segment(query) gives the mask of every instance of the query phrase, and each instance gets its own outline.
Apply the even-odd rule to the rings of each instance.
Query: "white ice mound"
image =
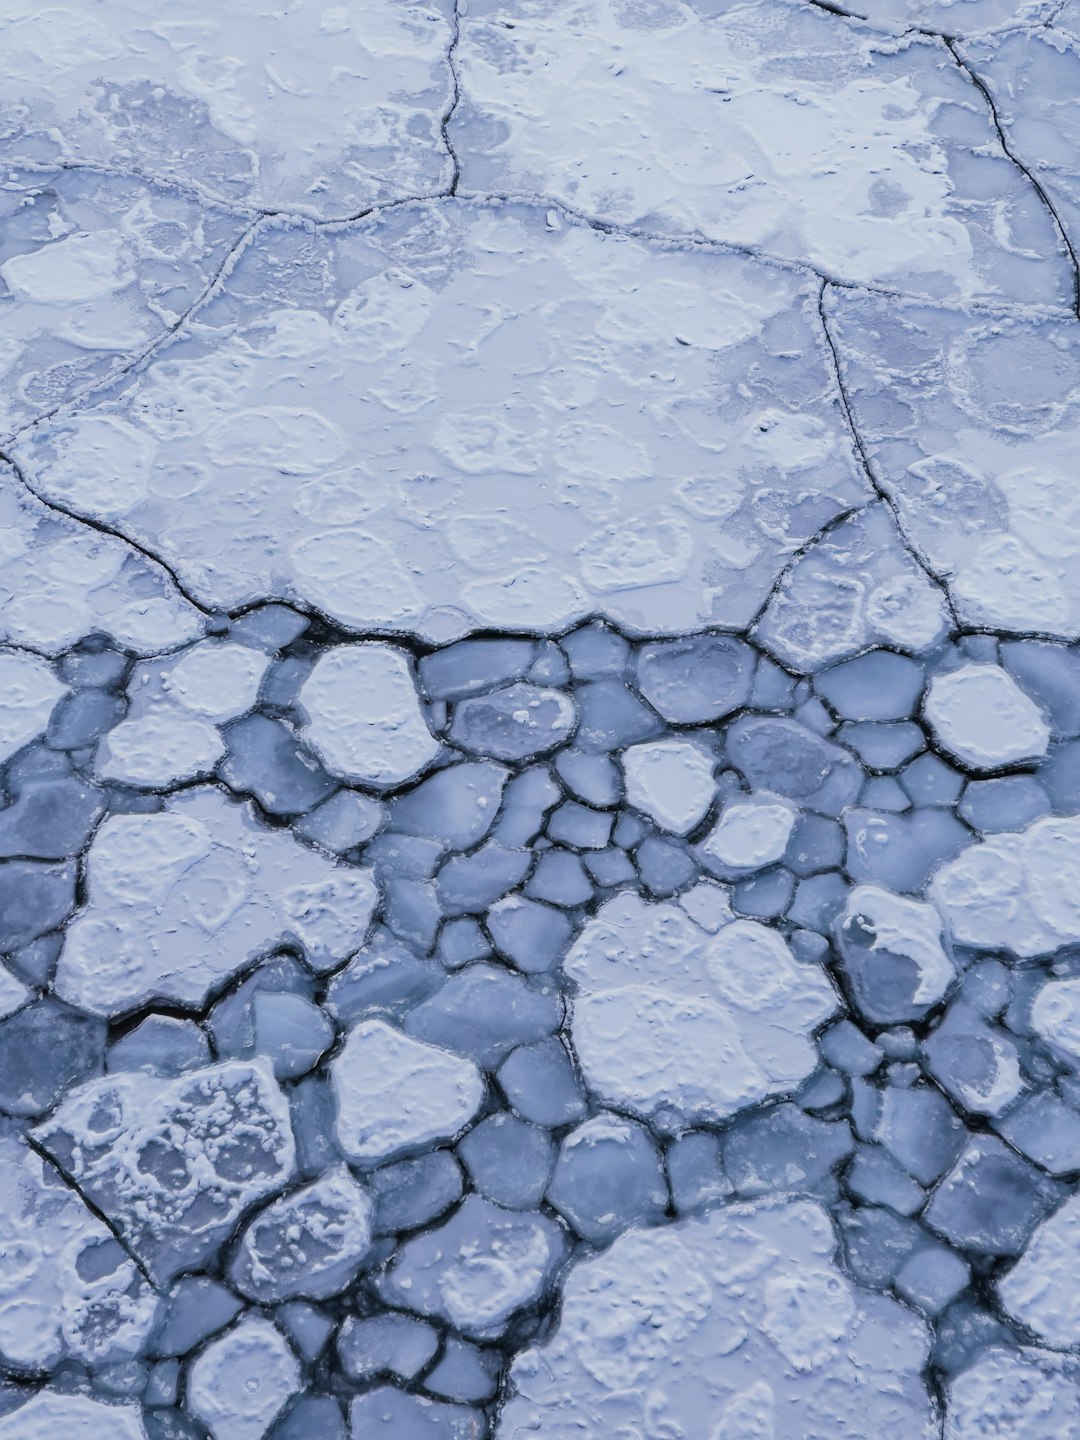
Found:
[[[103,1016],[115,1015],[155,998],[197,1007],[212,990],[278,942],[300,943],[312,969],[323,970],[347,958],[361,945],[378,896],[369,870],[342,866],[298,844],[289,833],[259,826],[249,805],[232,802],[211,786],[173,795],[161,813],[113,815],[97,831],[87,859],[87,902],[67,930],[56,976],[57,993],[79,1008]]]
[[[893,1440],[927,1440],[938,1435],[937,1420],[918,1373],[928,1357],[928,1334],[919,1318],[889,1297],[856,1290],[834,1262],[835,1239],[828,1217],[817,1204],[800,1200],[776,1206],[736,1205],[665,1228],[628,1231],[603,1253],[576,1265],[566,1280],[559,1328],[545,1346],[527,1350],[510,1371],[514,1393],[499,1419],[498,1440],[522,1440],[540,1433],[548,1440],[587,1436],[691,1436],[711,1440],[865,1440],[868,1435],[888,1435]]]
[[[1062,946],[1080,939],[1080,816],[1040,818],[1022,831],[997,834],[967,848],[940,869],[930,885],[930,895],[957,942],[995,950],[1005,948],[1024,958],[1051,953]]]
[[[340,1146],[349,1159],[362,1164],[377,1164],[395,1154],[452,1137],[472,1119],[483,1099],[483,1080],[475,1062],[401,1033],[391,1025],[378,1018],[363,1021],[352,1029],[341,1051],[330,1064],[338,1112],[336,1131]]]
[[[936,676],[930,681],[923,711],[941,745],[966,767],[974,771],[992,770],[1003,765],[1043,757],[1049,744],[1050,730],[1043,712],[1002,666],[970,663],[954,671]]]
[[[399,648],[379,642],[370,641],[331,649],[318,660],[300,693],[300,703],[308,714],[305,735],[332,774],[376,786],[395,786],[412,778],[432,762],[440,748],[423,718],[407,653]]]
[[[818,967],[797,961],[778,932],[758,923],[714,914],[687,896],[700,924],[677,902],[651,904],[627,893],[610,900],[586,925],[565,961],[566,974],[578,984],[571,1025],[574,1044],[589,1085],[606,1101],[645,1117],[670,1109],[685,1119],[717,1119],[798,1085],[818,1064],[809,1033],[836,1009],[837,999],[826,973]],[[698,887],[722,896],[717,886]]]

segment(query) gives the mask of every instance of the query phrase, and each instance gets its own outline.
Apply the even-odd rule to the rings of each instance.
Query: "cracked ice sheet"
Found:
[[[947,34],[960,33],[969,35],[1013,25],[1037,25],[1047,23],[1060,8],[1060,0],[987,0],[857,0],[850,6],[839,6],[865,17],[870,23],[891,29],[901,29],[909,25]]]
[[[131,549],[122,539],[56,514],[27,492],[11,466],[0,463],[0,639],[55,654],[90,632],[105,631],[138,654],[149,654],[183,644],[201,634],[204,618],[183,597],[161,568]]]
[[[833,291],[827,299],[827,312],[836,331],[842,374],[858,429],[883,489],[893,498],[900,521],[936,573],[945,579],[962,623],[1019,632],[1036,631],[1074,639],[1080,632],[1080,495],[1075,484],[1075,459],[1080,439],[1080,332],[1074,320],[992,317]]]
[[[108,376],[175,326],[212,280],[243,231],[243,222],[214,206],[202,206],[189,197],[133,178],[59,169],[11,170],[0,179],[0,435],[52,410]]]
[[[480,625],[552,628],[594,611],[651,633],[750,621],[791,552],[839,513],[870,497],[853,460],[817,315],[816,290],[799,277],[734,256],[664,249],[568,223],[555,209],[450,202],[406,207],[330,234],[269,227],[258,236],[184,339],[89,410],[38,428],[16,451],[40,492],[82,514],[118,525],[164,557],[207,604],[226,608],[272,592],[300,598],[347,626],[378,626],[443,641]]]
[[[1032,168],[1045,188],[1076,250],[1080,250],[1080,100],[1080,39],[1074,10],[1071,20],[1072,35],[1049,29],[1017,29],[960,43],[959,51],[988,84],[1002,127],[1018,159]]]
[[[807,5],[763,0],[723,7],[671,1],[588,0],[573,9],[544,0],[506,7],[498,0],[481,0],[467,9],[456,59],[463,95],[448,129],[462,166],[462,188],[547,193],[604,220],[753,247],[850,282],[963,301],[994,299],[1063,308],[1071,301],[1073,276],[1052,223],[1029,183],[1003,154],[982,98],[939,40],[912,34],[896,41]]]
[[[235,9],[199,0],[170,15],[152,0],[110,0],[107,15],[77,6],[44,8],[16,0],[0,19],[0,113],[6,158],[100,164],[174,180],[223,201],[325,217],[349,215],[378,202],[445,189],[453,169],[439,126],[453,90],[446,55],[452,40],[449,5],[352,0],[348,5],[300,3],[281,6],[262,0]]]

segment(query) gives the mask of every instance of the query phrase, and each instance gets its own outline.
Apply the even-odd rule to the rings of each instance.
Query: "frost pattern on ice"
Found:
[[[0,1434],[19,1440],[281,1440],[579,1433],[750,1440],[816,1433],[980,1440],[987,1428],[1055,1440],[1077,1430],[1076,1187],[1080,1166],[1080,668],[1075,470],[1080,294],[1076,4],[870,0],[864,5],[599,0],[292,6],[163,18],[138,0],[89,11],[14,9],[0,23],[0,892],[0,1135],[6,1195],[0,1250]]]

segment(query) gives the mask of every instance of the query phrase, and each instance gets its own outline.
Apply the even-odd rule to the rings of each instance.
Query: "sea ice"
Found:
[[[714,759],[691,741],[667,740],[635,745],[624,752],[622,759],[628,802],[653,820],[660,828],[683,836],[693,830],[708,812],[715,792],[713,776]]]
[[[302,1387],[299,1363],[278,1329],[269,1320],[253,1315],[211,1343],[192,1363],[189,1385],[189,1402],[192,1412],[208,1429],[213,1440],[263,1440],[288,1400]]]
[[[834,1261],[835,1236],[825,1211],[808,1201],[728,1207],[660,1229],[632,1229],[601,1254],[579,1262],[566,1278],[559,1329],[547,1341],[519,1356],[511,1370],[511,1396],[500,1417],[499,1440],[517,1440],[540,1431],[555,1440],[583,1433],[613,1435],[651,1430],[692,1433],[708,1415],[714,1440],[744,1440],[771,1432],[800,1440],[823,1434],[846,1440],[884,1432],[909,1440],[931,1440],[939,1426],[919,1376],[929,1348],[925,1326],[894,1300],[856,1289]]]
[[[333,1084],[338,1106],[337,1135],[345,1154],[355,1162],[371,1166],[439,1139],[451,1138],[473,1118],[483,1098],[483,1080],[474,1062],[402,1033],[380,1019],[362,1021],[349,1032],[344,1048],[332,1061]]]
[[[685,1120],[720,1119],[770,1096],[793,1088],[813,1071],[817,1059],[808,1034],[837,1009],[837,998],[823,970],[794,960],[781,935],[755,922],[738,920],[710,934],[672,903],[649,904],[630,894],[610,900],[587,923],[564,963],[566,972],[577,984],[571,1020],[573,1042],[589,1085],[607,1102],[646,1117],[671,1109]]]
[[[324,971],[360,947],[376,904],[376,888],[369,869],[342,868],[300,845],[286,833],[262,828],[246,806],[231,802],[210,786],[178,793],[158,815],[112,815],[96,832],[87,861],[86,902],[68,928],[56,973],[58,994],[94,1014],[115,1015],[155,997],[191,1006],[201,1005],[211,990],[281,940],[300,944],[312,968]]]
[[[339,647],[324,654],[300,690],[299,702],[309,717],[302,731],[331,773],[344,779],[379,787],[396,786],[414,777],[432,762],[440,749],[422,715],[407,654],[398,648],[374,641]]]
[[[468,1194],[451,1217],[438,1228],[404,1242],[379,1287],[384,1298],[418,1314],[438,1317],[465,1335],[480,1339],[499,1337],[516,1312],[539,1301],[564,1256],[567,1243],[563,1230],[546,1215],[509,1212],[478,1196]]]
[[[965,767],[979,771],[1041,757],[1046,752],[1051,730],[1038,706],[1021,689],[1006,671],[996,666],[970,664],[930,679],[923,711],[941,745]]]
[[[74,1179],[100,1212],[111,1220],[158,1284],[212,1259],[230,1237],[240,1216],[256,1201],[281,1189],[293,1176],[295,1148],[286,1102],[263,1063],[225,1062],[170,1080],[131,1073],[112,1074],[74,1089],[48,1119],[33,1132],[36,1140]]]
[[[329,1299],[344,1291],[353,1282],[370,1249],[373,1206],[369,1193],[355,1181],[344,1165],[299,1190],[275,1201],[254,1218],[243,1233],[230,1268],[230,1278],[239,1292],[255,1302],[276,1303],[298,1297]]]

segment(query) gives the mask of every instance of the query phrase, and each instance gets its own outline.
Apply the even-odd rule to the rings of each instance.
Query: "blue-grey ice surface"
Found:
[[[0,46],[0,1440],[899,1440],[1080,1440],[1080,182],[1080,4],[1057,0],[420,0],[55,4],[2,0]]]

